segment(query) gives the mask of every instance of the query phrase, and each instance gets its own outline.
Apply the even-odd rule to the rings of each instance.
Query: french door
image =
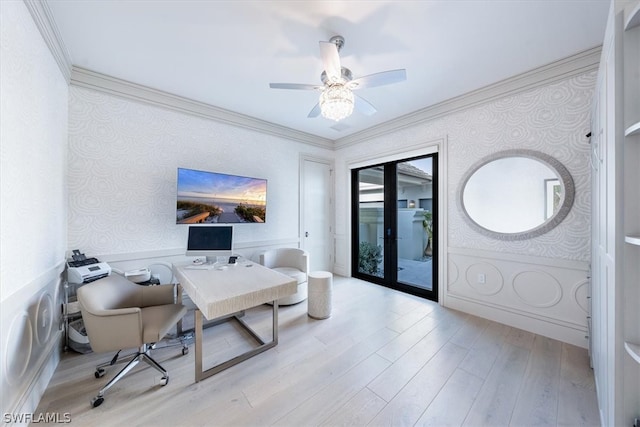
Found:
[[[358,278],[437,301],[437,245],[437,208],[438,204],[437,189],[437,152],[431,155],[385,163],[352,170],[352,275]]]

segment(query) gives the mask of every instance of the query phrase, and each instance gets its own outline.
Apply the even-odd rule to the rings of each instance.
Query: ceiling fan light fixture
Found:
[[[354,95],[350,88],[343,83],[337,83],[333,84],[327,85],[320,95],[319,103],[322,116],[326,118],[337,122],[351,115],[354,108]]]
[[[320,116],[338,122],[350,116],[355,108],[361,113],[368,116],[375,114],[377,110],[373,105],[361,97],[357,97],[357,104],[352,90],[381,86],[406,80],[406,69],[391,70],[368,75],[354,79],[350,70],[341,65],[339,52],[344,44],[344,38],[340,36],[333,36],[329,42],[319,41],[322,63],[324,69],[320,76],[322,86],[306,84],[284,83],[269,83],[270,88],[280,89],[320,90],[319,102],[312,108],[306,117],[313,118]]]

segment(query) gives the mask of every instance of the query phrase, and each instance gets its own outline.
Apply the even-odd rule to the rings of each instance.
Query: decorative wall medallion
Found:
[[[480,294],[487,296],[497,294],[503,288],[504,281],[503,277],[498,269],[491,264],[484,262],[480,262],[469,266],[466,271],[466,280],[470,287]]]
[[[517,274],[513,279],[512,286],[515,293],[522,302],[530,306],[540,308],[547,308],[555,305],[562,299],[562,289],[557,279],[545,272],[537,271],[524,271]]]
[[[35,332],[37,341],[40,345],[44,345],[50,337],[54,318],[53,298],[45,291],[41,296],[38,302],[35,321],[36,325]]]
[[[31,357],[32,350],[33,334],[32,325],[27,312],[24,311],[17,314],[11,323],[9,328],[5,345],[4,366],[7,382],[13,386],[19,384],[21,379],[25,372]]]
[[[63,302],[64,284],[61,280],[57,280],[54,289],[54,294],[53,301],[55,309],[54,308],[53,318],[56,323],[58,330],[62,330],[64,326],[64,320],[62,315],[63,309]]]
[[[449,285],[453,285],[458,279],[459,275],[459,271],[458,267],[454,261],[449,256],[449,277],[448,282],[449,280]]]
[[[588,297],[589,291],[588,287],[589,281],[585,280],[577,283],[574,287],[572,291],[574,299],[579,308],[586,314],[588,314]]]

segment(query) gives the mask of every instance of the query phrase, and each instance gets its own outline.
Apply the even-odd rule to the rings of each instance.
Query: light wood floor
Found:
[[[35,413],[69,413],[72,425],[129,426],[338,426],[380,425],[485,426],[572,426],[599,425],[593,377],[586,350],[527,332],[441,307],[435,303],[354,279],[337,277],[334,281],[332,317],[325,320],[313,320],[306,315],[306,303],[280,308],[280,345],[215,376],[194,384],[194,349],[182,357],[179,347],[158,350],[153,355],[170,373],[169,385],[159,386],[160,376],[150,368],[136,369],[106,393],[104,404],[91,409],[89,401],[117,370],[112,368],[102,379],[94,379],[94,364],[111,359],[111,355],[65,353]],[[205,330],[205,368],[247,349],[251,342],[232,321]],[[270,307],[262,306],[247,312],[245,319],[268,338],[270,329]]]

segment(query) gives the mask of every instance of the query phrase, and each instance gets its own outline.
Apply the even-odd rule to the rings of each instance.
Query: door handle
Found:
[[[309,237],[309,235],[308,231],[306,232],[305,233],[305,237]]]

